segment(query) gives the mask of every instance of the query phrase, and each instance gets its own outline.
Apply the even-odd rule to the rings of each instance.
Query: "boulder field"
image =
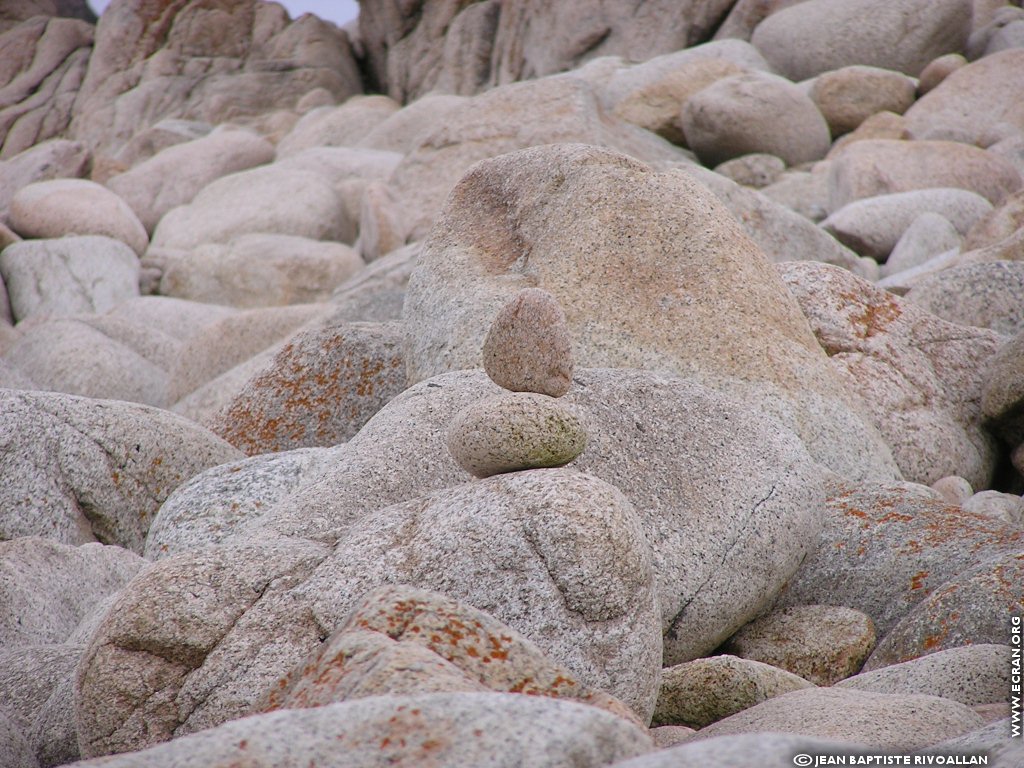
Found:
[[[407,0],[360,0],[359,18],[343,26],[263,0],[112,0],[97,19],[84,0],[14,0],[0,7],[0,766],[111,768],[565,768],[784,768],[800,755],[903,755],[911,762],[1021,768],[1024,745],[1011,737],[1011,685],[1024,599],[1024,8],[1009,0]]]

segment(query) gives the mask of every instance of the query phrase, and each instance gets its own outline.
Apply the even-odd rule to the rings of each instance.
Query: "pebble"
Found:
[[[529,288],[521,291],[500,309],[484,342],[482,353],[484,368],[490,378],[501,387],[514,392],[531,392],[557,397],[564,395],[572,385],[573,360],[570,334],[564,313],[557,301],[549,292],[538,288]]]

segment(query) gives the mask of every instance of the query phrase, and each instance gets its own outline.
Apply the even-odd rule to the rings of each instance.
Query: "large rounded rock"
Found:
[[[160,219],[172,208],[189,203],[198,192],[218,178],[272,161],[274,157],[274,148],[268,141],[248,131],[226,128],[216,130],[201,138],[171,146],[124,173],[108,179],[106,185],[130,205],[148,232],[152,233]]]
[[[933,188],[879,195],[856,200],[835,211],[820,224],[823,228],[843,243],[857,252],[884,262],[904,233],[917,217],[925,213],[940,214],[953,224],[960,235],[966,235],[973,225],[993,210],[991,203],[979,194],[964,189],[948,188]]]
[[[247,523],[262,509],[271,508],[297,490],[309,477],[327,469],[336,456],[329,448],[305,448],[286,451],[270,452],[218,465],[197,475],[180,486],[165,500],[148,531],[144,555],[147,559],[154,560],[215,544],[232,530]]]
[[[859,488],[836,487],[828,505],[826,522],[817,551],[805,560],[783,594],[778,605],[830,604],[850,607],[867,614],[874,621],[880,640],[872,659],[887,645],[892,628],[939,597],[954,581],[978,567],[983,576],[997,574],[991,559],[1015,556],[1024,541],[1024,533],[1020,527],[966,511],[921,493],[920,486],[884,486]],[[976,615],[998,625],[1013,611],[1012,589],[1001,598],[1002,606],[995,610],[991,601],[979,606]],[[937,622],[949,622],[952,611],[948,605],[933,614]],[[890,663],[921,654],[920,650],[903,658],[890,657]],[[978,590],[970,597],[963,595],[964,605],[977,598]],[[962,645],[969,640],[957,641],[950,635],[951,645]],[[990,638],[977,642],[1000,642]]]
[[[355,238],[355,224],[346,216],[339,192],[320,174],[305,170],[285,168],[274,164],[224,176],[207,185],[186,205],[179,206],[163,216],[153,234],[152,248],[188,250],[205,243],[228,243],[239,235],[262,233],[290,235],[319,240],[334,240],[351,243]]]
[[[119,240],[127,245],[140,257],[148,245],[148,236],[145,229],[127,203],[111,191],[94,182],[80,179],[55,179],[30,184],[18,191],[11,201],[9,219],[11,228],[23,237],[42,238],[59,238],[69,234],[82,235],[100,235]]]
[[[84,649],[82,644],[62,643],[8,648],[0,652],[0,699],[5,703],[0,709],[0,716],[7,715],[25,736],[31,750],[43,766],[65,765],[80,758],[74,721],[72,680],[75,668]],[[0,756],[7,760],[4,738],[0,734]]]
[[[500,473],[528,469],[563,466],[578,457],[586,447],[587,430],[577,415],[550,396],[521,392],[501,395],[477,402],[457,414],[448,433],[447,445],[454,458],[470,474],[482,478]]]
[[[951,141],[905,141],[885,139],[858,140],[841,150],[831,162],[828,173],[829,209],[833,212],[854,201],[864,198],[935,187],[964,189],[977,193],[996,205],[1022,187],[1021,175],[1012,164],[1003,158],[979,148]]]
[[[792,262],[779,267],[792,293],[802,308],[838,376],[863,396],[868,409],[906,479],[928,485],[950,474],[960,474],[977,487],[987,487],[995,470],[998,453],[991,435],[984,429],[981,402],[988,362],[1004,341],[993,331],[957,325],[923,310],[917,302],[895,296],[837,267],[806,262]]]
[[[0,252],[0,274],[7,286],[14,318],[19,321],[31,315],[55,316],[105,312],[123,301],[139,295],[139,259],[125,243],[107,237],[85,236],[45,240],[25,241],[11,245]]]
[[[855,129],[869,117],[882,111],[901,114],[914,103],[915,87],[913,80],[897,72],[881,68],[855,65],[823,73],[814,79],[808,95],[817,106],[828,124],[832,137],[836,138]]]
[[[754,29],[751,40],[775,69],[792,80],[803,80],[827,71],[851,65],[868,65],[899,71],[916,77],[930,61],[943,54],[960,51],[966,43],[971,21],[971,3],[967,0],[867,0],[854,4],[841,0],[807,0],[772,14]],[[912,28],[907,28],[906,19],[915,19]]]
[[[239,234],[226,243],[207,243],[188,250],[161,250],[159,254],[164,260],[159,290],[162,295],[244,308],[264,307],[317,302],[329,298],[333,290],[364,267],[364,261],[354,249],[342,243],[321,241],[298,236],[269,233]],[[147,256],[151,259],[157,255],[155,249]]]
[[[215,725],[240,716],[321,642],[325,627],[339,627],[367,591],[386,584],[427,586],[493,615],[533,641],[554,661],[567,666],[582,682],[617,696],[645,720],[653,708],[661,659],[661,633],[649,547],[634,509],[618,490],[595,478],[566,470],[536,470],[454,487],[370,514],[353,525],[336,547],[265,540],[258,545],[216,547],[163,559],[128,585],[93,636],[77,675],[77,710],[83,753],[93,755],[138,748]]]
[[[569,702],[513,694],[452,693],[414,696],[381,696],[309,709],[280,711],[241,719],[140,752],[113,757],[94,763],[105,768],[132,768],[141,764],[154,768],[177,768],[181,766],[217,766],[242,763],[253,768],[277,768],[290,765],[340,765],[367,768],[420,768],[426,765],[483,765],[505,768],[527,765],[537,768],[560,768],[566,765],[610,765],[650,751],[653,746],[643,730],[597,708]]]
[[[575,466],[621,489],[637,509],[653,550],[667,661],[677,663],[704,655],[767,608],[803,558],[816,533],[822,497],[820,470],[796,437],[758,407],[738,402],[700,384],[643,371],[613,369],[577,371],[574,388],[559,401],[587,418],[590,444]],[[244,467],[233,473],[216,470],[176,496],[173,512],[161,510],[161,538],[171,551],[195,547],[200,542],[242,541],[279,535],[338,540],[356,522],[380,508],[470,479],[446,450],[445,437],[452,421],[461,409],[501,392],[480,370],[439,376],[407,390],[378,412],[348,444],[338,447],[324,470],[310,472],[289,497],[272,506],[244,502],[235,507],[231,484],[248,482]],[[184,529],[180,537],[174,533],[179,518]],[[252,469],[260,474],[270,469],[262,465]]]
[[[0,175],[6,180],[0,191],[0,221],[6,222],[11,200],[18,190],[31,183],[59,178],[80,177],[86,174],[91,157],[88,150],[82,143],[63,139],[52,139],[38,144],[0,163]]]
[[[533,642],[489,614],[435,592],[404,586],[386,586],[371,591],[353,610],[342,626],[286,677],[269,688],[255,711],[311,707],[374,695],[431,693],[449,691],[507,692],[579,701],[596,706],[638,723],[634,714],[616,698],[581,684],[567,668],[548,659]]]
[[[812,683],[790,672],[759,662],[728,655],[719,655],[699,659],[663,670],[661,687],[653,721],[657,725],[683,725],[695,728],[702,728],[773,697],[796,690],[813,687]]]
[[[565,312],[579,365],[652,368],[699,376],[745,397],[756,399],[796,430],[819,461],[846,475],[882,477],[894,474],[885,447],[863,420],[849,393],[837,382],[799,310],[768,261],[714,196],[684,172],[656,173],[637,161],[597,147],[558,145],[525,150],[480,163],[464,177],[449,198],[444,214],[425,244],[409,286],[403,315],[409,332],[406,361],[410,383],[442,372],[479,366],[484,336],[502,305],[524,287],[538,286],[555,296]]]
[[[1024,329],[1024,304],[1020,301],[1024,287],[1024,261],[997,261],[989,263],[976,263],[953,267],[922,278],[906,293],[906,299],[927,311],[950,322],[963,326],[971,326],[990,329],[1000,334],[1015,335]]]
[[[66,643],[76,630],[103,599],[120,590],[146,563],[141,557],[117,546],[104,546],[96,543],[72,546],[41,538],[28,536],[0,542],[0,597],[5,610],[0,616],[0,644],[6,651],[25,646],[56,645]]]
[[[814,688],[796,691],[775,697],[702,729],[694,738],[702,740],[724,735],[765,732],[795,733],[822,739],[851,742],[880,749],[908,751],[931,745],[954,734],[963,734],[983,724],[982,718],[963,704],[934,696],[910,694],[885,694],[834,688]]]
[[[827,605],[800,605],[774,611],[745,626],[724,644],[722,649],[745,659],[755,660],[792,673],[817,685],[827,686],[858,672],[875,645],[876,637],[874,624],[868,616],[852,609]]]
[[[0,538],[38,535],[74,545],[100,540],[141,552],[148,528],[161,503],[181,483],[205,469],[241,456],[238,451],[202,427],[166,411],[126,402],[93,400],[62,394],[0,390],[0,473],[7,479],[0,487]]]
[[[783,78],[765,73],[749,73],[720,79],[690,97],[683,106],[680,120],[687,144],[706,165],[713,166],[735,157],[752,153],[772,154],[793,165],[821,159],[827,152],[831,142],[828,125],[814,102],[798,87]]]
[[[1024,132],[1024,110],[1021,106],[1024,89],[1024,50],[1017,49],[999,52],[956,70],[923,97],[906,112],[907,125],[914,137],[924,139],[950,139],[967,143],[987,145],[997,130],[1005,130],[1004,126],[1013,126],[1018,133]]]
[[[32,379],[42,389],[93,398],[129,401],[159,407],[167,406],[167,371],[161,360],[155,362],[126,342],[133,334],[137,337],[153,330],[166,340],[167,336],[151,326],[138,326],[108,315],[81,315],[28,324],[6,352],[4,360]],[[172,352],[175,346],[172,342],[166,346]]]

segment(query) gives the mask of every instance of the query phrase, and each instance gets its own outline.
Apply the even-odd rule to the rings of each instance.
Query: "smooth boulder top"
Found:
[[[124,242],[140,257],[145,251],[150,240],[144,226],[126,202],[113,192],[97,183],[82,179],[55,179],[32,183],[19,190],[11,200],[9,218],[10,227],[23,237],[44,238],[58,238],[68,234],[106,236]]]
[[[479,162],[459,181],[425,244],[409,283],[403,313],[407,329],[406,364],[410,384],[450,370],[479,367],[484,336],[501,307],[523,287],[542,287],[554,296],[564,308],[578,365],[643,368],[697,377],[743,396],[760,397],[807,440],[819,461],[848,476],[894,477],[884,445],[867,425],[853,396],[830,372],[826,355],[810,333],[802,313],[765,256],[716,197],[684,170],[659,173],[626,155],[593,146],[562,144],[531,148]]]
[[[776,71],[795,81],[804,80],[824,72],[851,65],[868,65],[899,71],[915,77],[934,59],[941,55],[962,50],[970,33],[972,6],[970,0],[863,0],[854,4],[844,0],[808,0],[771,14],[754,29],[750,40]]]

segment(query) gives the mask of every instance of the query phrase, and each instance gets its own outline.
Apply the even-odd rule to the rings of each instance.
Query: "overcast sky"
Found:
[[[324,19],[341,25],[355,18],[358,14],[358,5],[356,0],[276,0],[286,8],[293,19],[306,12],[310,12]],[[101,14],[103,9],[109,4],[109,0],[89,0],[90,5],[97,14]]]

